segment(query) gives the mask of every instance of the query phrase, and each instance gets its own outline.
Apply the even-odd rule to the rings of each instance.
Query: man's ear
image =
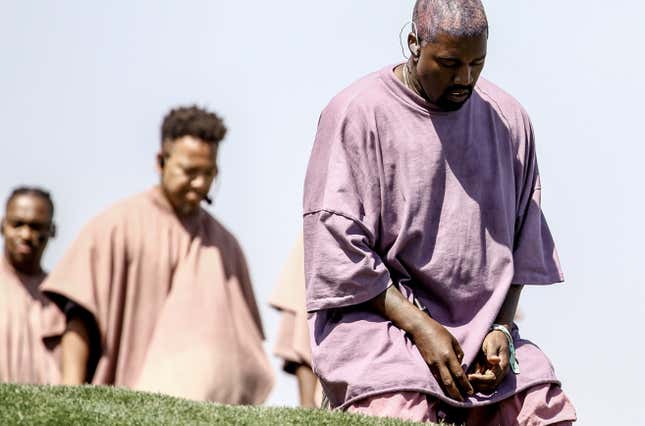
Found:
[[[49,234],[49,238],[55,238],[57,233],[57,227],[55,222],[52,222],[50,226]]]
[[[418,40],[417,36],[414,32],[410,32],[408,36],[408,46],[411,53],[414,58],[417,59],[420,55],[420,44]]]
[[[0,219],[0,235],[4,237],[5,235],[5,223],[6,225],[5,217],[2,217],[2,219]]]
[[[161,173],[165,167],[165,163],[166,157],[163,151],[159,151],[161,152],[157,153],[156,160],[156,165],[157,171]]]

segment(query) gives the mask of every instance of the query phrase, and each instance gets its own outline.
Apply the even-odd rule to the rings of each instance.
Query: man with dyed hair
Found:
[[[0,262],[0,382],[36,384],[57,384],[60,380],[59,357],[58,345],[65,326],[64,314],[42,293],[41,285],[46,276],[41,261],[49,239],[55,236],[54,205],[49,193],[41,188],[21,186],[13,190],[7,200],[5,214],[1,221],[1,233],[4,239],[4,252]]]
[[[314,366],[331,406],[355,412],[421,421],[440,421],[478,425],[568,424],[576,420],[574,408],[563,392],[548,358],[532,342],[522,339],[513,321],[523,284],[544,285],[564,280],[553,241],[540,206],[541,189],[532,127],[527,113],[515,99],[480,76],[487,53],[488,24],[482,4],[475,0],[418,0],[414,7],[412,32],[408,35],[409,60],[366,76],[337,95],[322,112],[306,178],[304,200],[305,270]]]
[[[218,173],[217,160],[218,147],[226,132],[223,121],[214,113],[192,106],[174,109],[164,118],[161,130],[161,147],[156,159],[159,175],[158,186],[120,202],[95,218],[86,226],[50,277],[45,288],[67,313],[67,330],[62,341],[62,371],[64,384],[107,384],[163,393],[193,399],[232,404],[257,404],[263,402],[272,386],[273,376],[263,345],[263,330],[244,255],[235,237],[199,204],[204,200],[210,203],[209,190]]]

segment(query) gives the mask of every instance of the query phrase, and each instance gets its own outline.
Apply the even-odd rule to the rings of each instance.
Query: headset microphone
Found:
[[[208,205],[212,205],[213,204],[213,200],[207,195],[205,195],[203,199]]]

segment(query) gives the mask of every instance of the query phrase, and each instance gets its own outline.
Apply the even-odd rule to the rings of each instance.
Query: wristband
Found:
[[[509,349],[510,355],[509,360],[510,368],[515,375],[520,373],[519,363],[516,357],[516,353],[515,348],[511,334],[505,326],[498,324],[492,324],[491,331],[497,330],[503,332],[507,339],[509,345]]]

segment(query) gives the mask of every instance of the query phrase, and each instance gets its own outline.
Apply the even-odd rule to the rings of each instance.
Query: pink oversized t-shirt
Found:
[[[412,341],[392,323],[360,304],[377,296],[394,282],[408,298],[415,297],[428,309],[428,313],[456,337],[464,351],[466,368],[472,363],[512,284],[548,284],[563,281],[554,244],[540,207],[540,186],[532,128],[528,115],[517,101],[482,77],[471,97],[458,112],[440,112],[407,88],[394,76],[392,65],[378,72],[368,75],[337,95],[322,112],[305,182],[304,209],[305,267],[314,368],[333,407],[341,407],[366,396],[401,390],[421,391],[456,406],[466,407],[497,402],[533,385],[558,382],[549,360],[538,347],[514,334],[521,374],[509,374],[492,395],[475,394],[463,403],[450,399],[442,391]]]

